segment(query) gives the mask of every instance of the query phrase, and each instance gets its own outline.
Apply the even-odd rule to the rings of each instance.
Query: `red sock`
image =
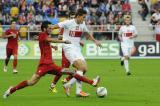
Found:
[[[28,85],[27,81],[22,81],[22,82],[17,85],[18,86],[13,87],[10,91],[11,94],[15,92],[15,91],[23,88],[27,86],[28,86]]]
[[[63,75],[57,75],[53,78],[55,79],[51,82],[54,84],[56,84],[61,77]]]
[[[14,59],[13,64],[13,68],[16,69],[17,65],[17,59]]]
[[[89,84],[92,84],[93,82],[93,80],[91,80],[83,76],[81,76],[77,74],[75,74],[74,77],[79,80],[85,82]]]
[[[65,79],[68,81],[72,79],[74,77],[70,75]]]

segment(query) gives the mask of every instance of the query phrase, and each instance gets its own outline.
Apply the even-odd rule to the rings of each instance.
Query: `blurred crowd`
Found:
[[[89,25],[100,25],[99,29],[97,30],[102,31],[118,31],[120,27],[124,22],[124,18],[129,16],[130,18],[131,16],[131,7],[129,1],[130,0],[2,0],[0,12],[0,22],[4,25],[10,25],[12,20],[16,21],[18,25],[27,25],[31,27],[31,31],[37,29],[33,26],[37,25],[41,25],[42,21],[47,20],[51,22],[53,24],[55,24],[68,18],[68,15],[70,11],[75,11],[80,8],[82,8],[87,11],[86,24]]]

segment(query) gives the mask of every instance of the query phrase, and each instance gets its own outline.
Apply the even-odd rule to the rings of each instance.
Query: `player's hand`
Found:
[[[54,50],[58,50],[58,46],[51,46]]]
[[[36,34],[34,37],[33,35],[33,40],[38,40],[38,36]]]
[[[83,47],[84,46],[84,42],[82,41],[80,41],[80,45]]]
[[[96,40],[95,43],[98,47],[102,48],[101,42],[100,42]]]
[[[58,39],[61,40],[63,39],[63,36],[62,35],[58,35]]]
[[[72,43],[68,40],[65,40],[64,43],[66,44],[70,44]]]
[[[14,38],[16,38],[16,34],[12,34],[10,35]]]
[[[130,36],[129,39],[133,39],[134,37],[135,36]]]

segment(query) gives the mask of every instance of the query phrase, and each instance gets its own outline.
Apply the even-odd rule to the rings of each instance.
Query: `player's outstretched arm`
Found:
[[[134,35],[129,38],[131,39],[138,37],[136,36],[138,35]]]
[[[14,33],[8,35],[4,35],[3,38],[5,38],[14,37],[15,39],[16,35],[17,34],[12,34]]]
[[[62,43],[71,44],[71,42],[67,40],[58,40],[60,39],[50,38],[48,36],[47,40],[48,42],[57,43]]]
[[[58,46],[55,46],[51,45],[52,49],[57,50],[58,50]]]
[[[101,43],[95,39],[92,35],[93,34],[87,33],[87,39],[93,41],[98,47],[102,47]]]

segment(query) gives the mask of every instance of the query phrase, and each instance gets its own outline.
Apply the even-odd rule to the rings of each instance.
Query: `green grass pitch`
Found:
[[[160,104],[160,60],[148,60],[144,59],[142,60],[130,60],[130,67],[132,71],[132,76],[126,76],[123,67],[120,66],[119,60],[87,60],[88,67],[88,71],[86,74],[89,78],[93,78],[97,75],[101,75],[101,81],[99,85],[106,87],[108,91],[108,95],[104,98],[98,98],[96,95],[96,88],[93,87],[87,84],[83,84],[83,90],[92,94],[87,98],[77,98],[75,95],[75,84],[72,88],[71,93],[71,97],[67,97],[64,93],[62,85],[60,80],[57,85],[58,93],[54,94],[49,91],[49,87],[51,80],[52,82],[53,76],[51,75],[46,75],[34,86],[23,89],[16,92],[7,99],[3,99],[2,96],[5,90],[11,85],[15,85],[21,81],[27,79],[29,79],[36,70],[37,65],[39,60],[18,60],[18,68],[19,74],[12,74],[12,62],[9,63],[8,72],[6,73],[3,72],[3,65],[4,63],[1,59],[0,64],[0,106],[159,106]],[[60,60],[56,60],[56,63],[60,65]]]

